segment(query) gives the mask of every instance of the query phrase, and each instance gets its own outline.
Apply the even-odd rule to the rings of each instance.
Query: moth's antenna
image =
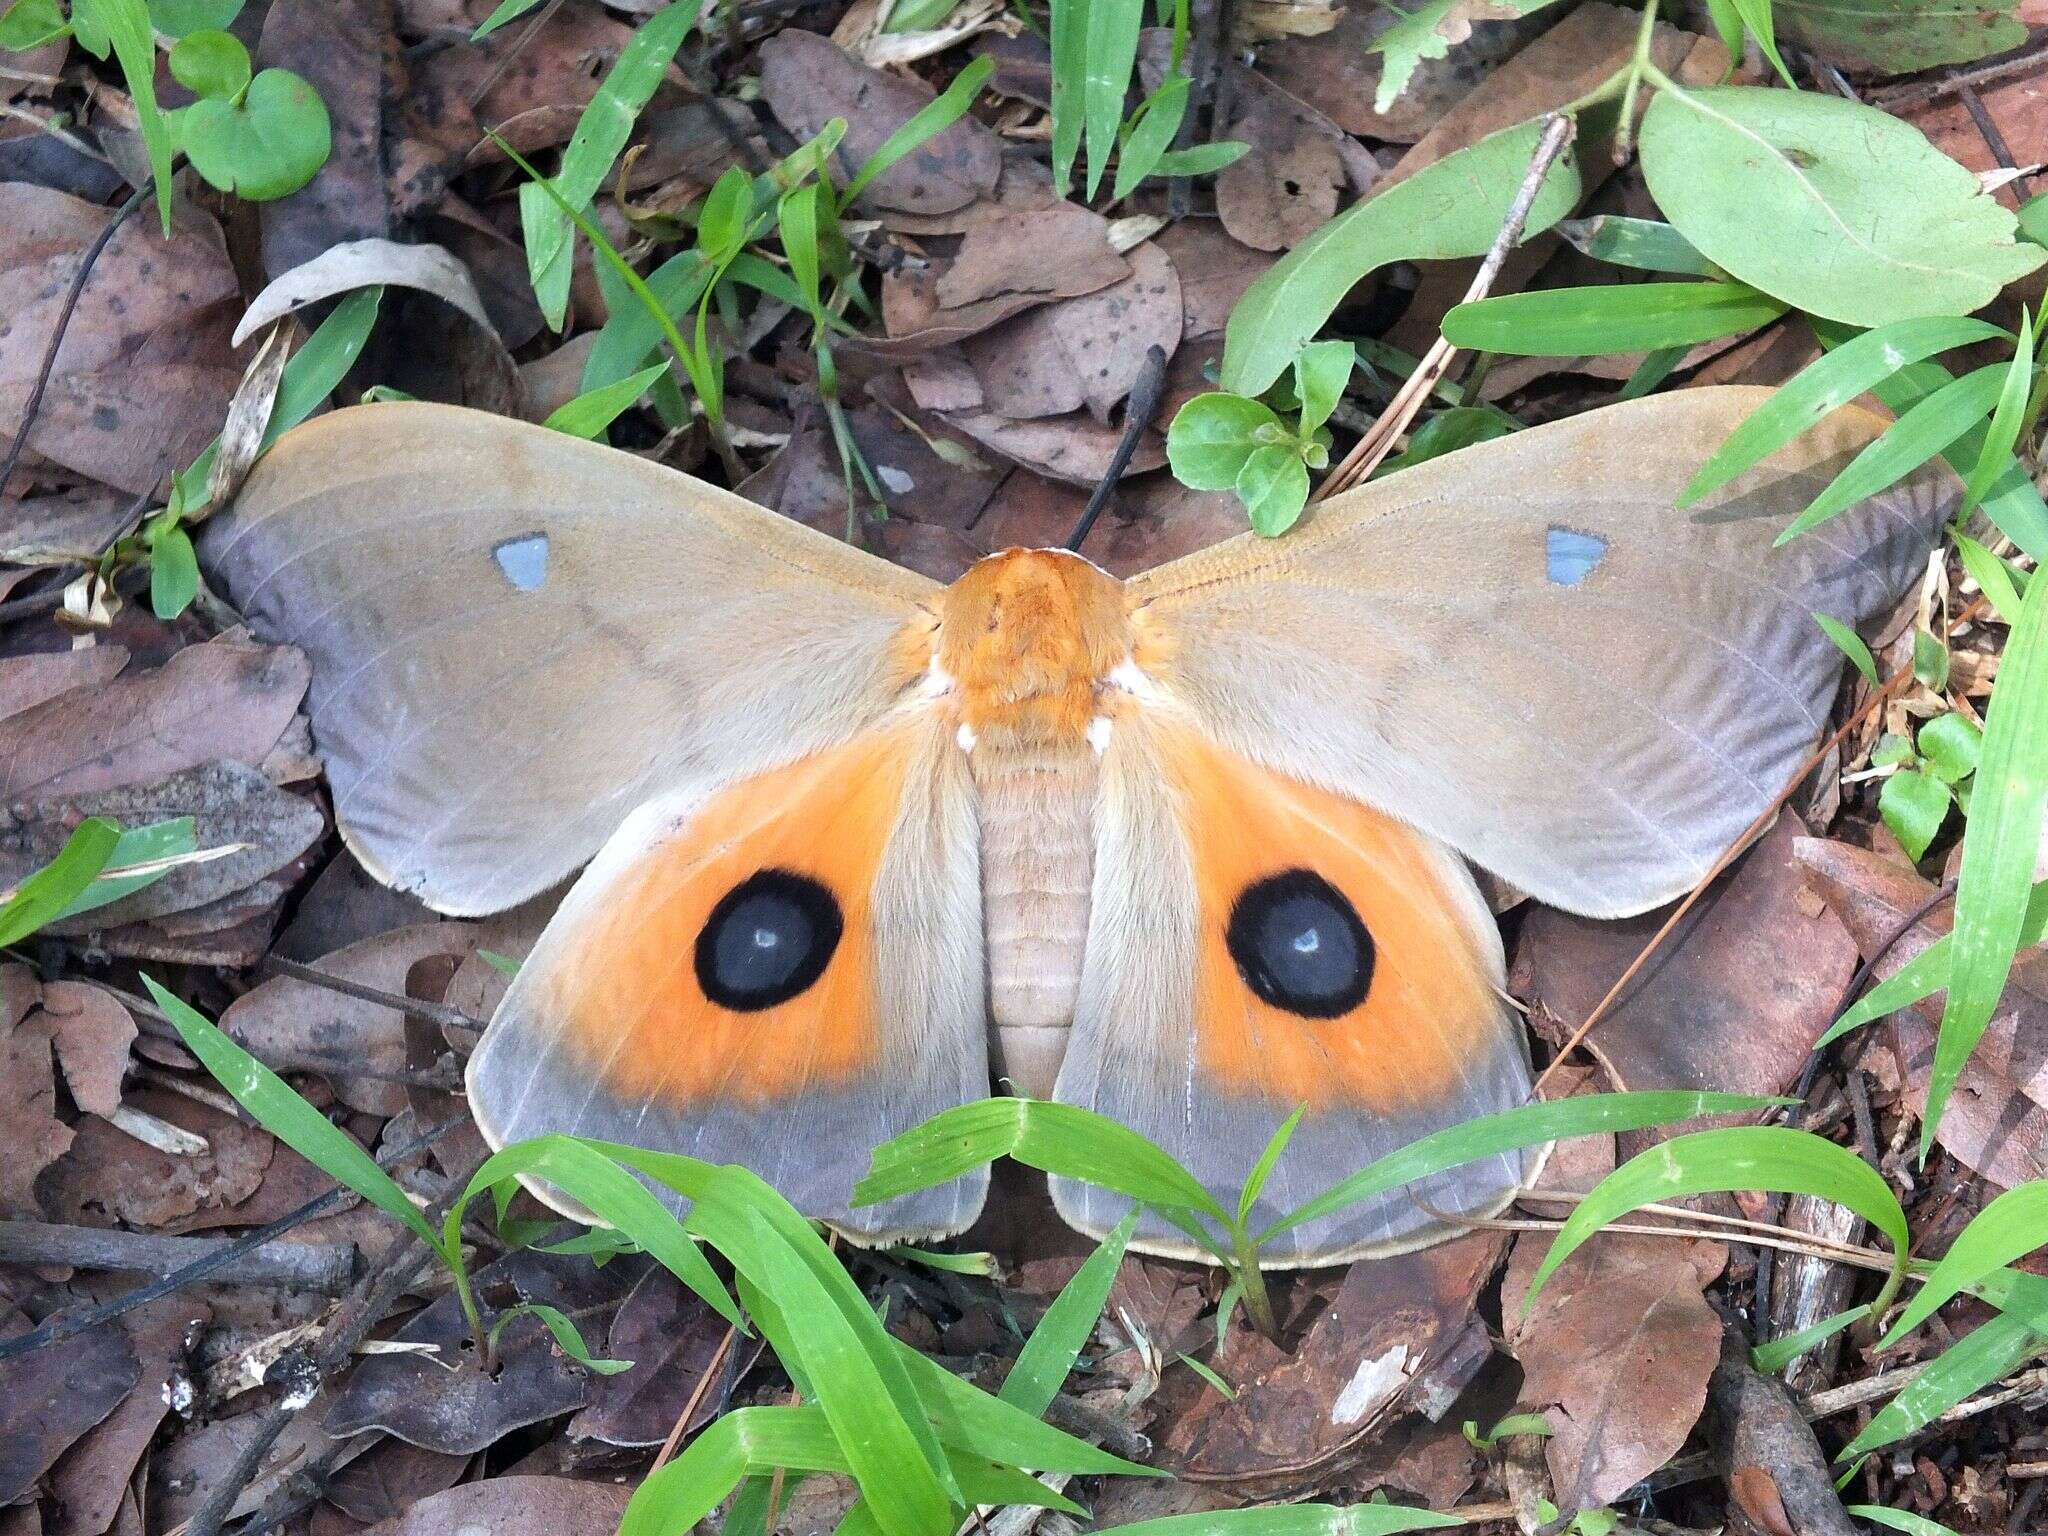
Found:
[[[1062,548],[1070,552],[1078,551],[1130,461],[1141,437],[1159,408],[1164,389],[1167,355],[1163,348],[1155,344],[1148,349],[1139,375],[1130,392],[1123,432],[1104,476],[1094,490],[1081,516]]]

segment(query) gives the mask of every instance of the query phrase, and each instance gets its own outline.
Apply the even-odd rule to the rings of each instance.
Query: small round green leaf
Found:
[[[1309,486],[1308,473],[1297,449],[1285,446],[1259,447],[1247,458],[1237,478],[1235,490],[1245,506],[1254,531],[1271,538],[1285,532],[1298,519],[1306,503]]]
[[[227,29],[244,10],[245,0],[148,0],[149,19],[153,29],[175,39],[181,39],[197,31]]]
[[[66,33],[69,27],[56,0],[16,0],[0,14],[0,50],[21,51],[36,48]]]
[[[1177,480],[1194,490],[1233,489],[1248,457],[1260,444],[1259,432],[1268,428],[1286,431],[1275,412],[1260,402],[1237,394],[1214,392],[1196,396],[1179,409],[1169,427],[1167,445],[1169,464]]]
[[[1918,129],[1881,111],[1828,94],[1749,87],[1658,91],[1644,118],[1639,146],[1646,179],[1661,211],[1707,258],[1746,283],[1811,313],[1865,327],[1915,316],[1968,314],[1995,299],[2006,284],[2048,262],[2048,250],[2015,241],[2016,216],[1982,191],[1974,174],[1936,149]]]
[[[1949,785],[1931,774],[1915,768],[1901,768],[1885,779],[1879,797],[1879,809],[1883,820],[1911,859],[1917,861],[1923,856],[1947,817],[1953,798]]]
[[[1982,729],[1963,714],[1953,711],[1936,717],[1921,728],[1918,737],[1919,751],[1940,778],[1951,785],[1976,772],[1981,751]]]
[[[252,76],[250,56],[241,41],[230,33],[222,30],[203,30],[191,33],[174,44],[169,53],[169,68],[178,82],[201,98],[234,98],[250,83]]]
[[[188,108],[183,126],[183,144],[190,162],[210,184],[253,201],[267,201],[287,196],[310,181],[327,159],[331,145],[329,116],[323,102],[307,81],[289,71],[272,68],[255,75],[239,103],[205,97]]]

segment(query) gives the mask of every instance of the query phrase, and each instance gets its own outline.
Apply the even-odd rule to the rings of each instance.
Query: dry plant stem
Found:
[[[2048,38],[2035,40],[2010,57],[1960,70],[1938,80],[1900,86],[1871,93],[1871,103],[1889,112],[1895,113],[1935,101],[1969,86],[1989,86],[2032,75],[2041,68],[2041,55],[2048,50]]]
[[[92,270],[120,227],[152,192],[154,182],[145,182],[117,209],[83,254],[49,337],[19,425],[5,459],[0,465],[0,487],[4,487],[13,475],[37,417],[62,343]]]
[[[1825,1418],[1893,1395],[1925,1367],[1915,1366],[1886,1371],[1842,1386],[1815,1393],[1806,1398],[1802,1409],[1809,1419]],[[2018,1373],[1991,1391],[1956,1404],[1934,1420],[1935,1424],[1956,1422],[2039,1393],[2048,1393],[2048,1367],[2038,1367]]]
[[[82,1314],[60,1314],[28,1333],[0,1341],[0,1362],[73,1338],[148,1303],[218,1275],[223,1269],[283,1234],[338,1207],[350,1192],[339,1185],[272,1222],[218,1245],[216,1251],[164,1277]],[[380,1155],[380,1166],[388,1167],[425,1148],[467,1120],[467,1116],[448,1121]]]
[[[308,966],[270,954],[258,968],[362,1001],[383,1005],[419,1021],[473,1035],[480,1034],[485,1026],[484,1021],[456,1009],[411,998],[331,975]]]
[[[89,1270],[140,1273],[165,1278],[196,1261],[212,1258],[231,1245],[226,1241],[21,1221],[0,1222],[0,1263],[38,1265],[54,1264]],[[269,1243],[229,1257],[211,1274],[214,1282],[272,1285],[336,1296],[343,1294],[355,1278],[354,1255],[347,1245],[319,1247],[295,1243]]]
[[[736,1342],[737,1330],[730,1324],[654,1460],[649,1472],[657,1471],[672,1458],[688,1425],[698,1410],[712,1383],[721,1373],[728,1355]]]
[[[1457,349],[1440,336],[1399,390],[1385,412],[1322,483],[1312,500],[1321,501],[1361,483],[1377,468],[1411,424],[1428,397],[1447,374]],[[1551,168],[1576,134],[1576,119],[1564,113],[1554,113],[1548,119],[1524,179],[1515,196],[1501,230],[1469,287],[1463,302],[1473,302],[1489,294],[1510,252],[1519,243],[1535,200]]]

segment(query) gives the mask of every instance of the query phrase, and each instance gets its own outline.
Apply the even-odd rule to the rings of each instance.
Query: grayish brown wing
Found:
[[[1140,621],[1164,652],[1158,683],[1217,740],[1253,761],[1400,816],[1547,903],[1598,917],[1638,913],[1684,892],[1779,792],[1821,733],[1843,660],[1811,615],[1818,612],[1859,628],[1888,612],[1921,573],[1955,494],[1955,478],[1937,465],[1776,550],[1772,540],[1884,422],[1861,408],[1844,408],[1799,442],[1695,507],[1674,507],[1694,471],[1769,391],[1718,387],[1677,392],[1599,410],[1451,454],[1334,499],[1278,541],[1243,536],[1134,579]]]
[[[692,478],[559,432],[456,407],[397,403],[339,411],[289,432],[258,465],[230,510],[207,527],[200,553],[210,575],[263,638],[300,645],[314,662],[309,708],[343,833],[371,873],[451,914],[496,912],[562,880],[590,857],[630,812],[656,795],[700,792],[843,742],[885,712],[904,682],[890,646],[938,589],[932,583]]]

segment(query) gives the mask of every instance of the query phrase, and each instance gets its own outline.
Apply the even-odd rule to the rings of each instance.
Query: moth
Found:
[[[1766,391],[1720,387],[1655,396],[1512,434],[1333,497],[1277,541],[1245,535],[1123,581],[1065,551],[1005,550],[945,587],[672,470],[533,426],[438,404],[382,404],[338,411],[288,433],[204,536],[206,565],[258,634],[311,655],[310,714],[344,838],[371,874],[453,916],[493,914],[579,875],[505,995],[467,1068],[471,1107],[491,1143],[563,1131],[750,1165],[809,1215],[866,1244],[959,1233],[983,1206],[986,1170],[873,1207],[850,1204],[870,1148],[940,1111],[1007,1087],[1100,1111],[1160,1143],[1228,1204],[1279,1122],[1307,1106],[1253,1213],[1256,1226],[1415,1137],[1523,1102],[1532,1089],[1524,1027],[1506,998],[1501,933],[1469,865],[1559,908],[1603,918],[1639,913],[1685,892],[1784,786],[1825,726],[1843,660],[1813,616],[1871,627],[1921,574],[1955,488],[1929,470],[1779,549],[1774,536],[1883,423],[1850,407],[1718,493],[1680,511],[1681,488]],[[1463,1166],[1291,1230],[1264,1257],[1273,1267],[1323,1265],[1427,1245],[1502,1207],[1537,1164],[1535,1151]],[[1122,1198],[1055,1177],[1058,1214],[1096,1236],[1123,1217]],[[1180,1232],[1146,1216],[1137,1247],[1200,1260]]]

